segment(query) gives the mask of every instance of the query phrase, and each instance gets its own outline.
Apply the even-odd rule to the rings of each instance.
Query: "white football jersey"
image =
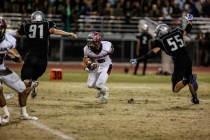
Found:
[[[109,55],[112,51],[112,43],[108,41],[101,41],[102,47],[102,51],[101,49],[100,53],[97,54],[90,50],[88,46],[86,45],[83,50],[84,52],[84,56],[89,56],[87,57],[93,58],[99,67],[102,66],[102,67],[106,66],[105,67],[110,65],[111,63],[112,65],[112,61]]]
[[[4,64],[4,60],[6,56],[8,50],[12,49],[10,48],[15,48],[16,46],[16,39],[12,36],[6,33],[5,34],[5,39],[1,42],[0,43],[0,70],[5,70],[6,68]]]

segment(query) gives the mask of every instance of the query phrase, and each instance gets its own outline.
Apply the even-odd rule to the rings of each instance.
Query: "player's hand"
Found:
[[[91,72],[97,68],[97,64],[94,62],[88,61],[87,65],[85,69],[85,71],[90,72]]]
[[[135,64],[137,63],[137,59],[130,59],[130,63]]]
[[[7,54],[11,59],[15,58],[15,55],[13,51],[9,50],[8,49]]]
[[[193,15],[191,14],[187,14],[185,17],[186,20],[191,21],[193,19]]]
[[[73,33],[68,33],[68,36],[72,38],[77,38],[77,35]]]

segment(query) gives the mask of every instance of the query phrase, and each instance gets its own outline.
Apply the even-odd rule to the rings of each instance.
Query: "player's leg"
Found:
[[[147,60],[144,60],[143,68],[142,75],[145,75],[146,73],[147,64]]]
[[[24,63],[21,70],[21,78],[26,86],[27,87],[33,87],[33,90],[32,91],[35,89],[36,85],[38,85],[38,82],[37,81],[33,81],[32,79],[32,75],[33,75],[36,69],[31,65],[28,63]],[[31,96],[33,98],[36,96],[32,95],[33,92],[31,92]]]
[[[97,80],[99,76],[99,72],[98,74],[95,70],[94,72],[90,72],[88,76],[87,83],[87,87],[89,88],[93,88],[97,89],[95,85],[96,84],[96,80]],[[97,92],[99,93],[96,93],[95,97],[98,98],[101,96],[101,92]]]
[[[19,103],[21,110],[21,116],[25,119],[37,120],[37,118],[35,117],[29,116],[26,109],[28,95],[29,95],[32,89],[31,87],[27,87],[27,89],[23,81],[19,78],[17,74],[13,72],[14,73],[4,76],[2,76],[2,82],[3,80],[5,84],[9,87],[17,91],[19,95],[18,94]]]
[[[198,85],[196,80],[197,76],[198,75],[192,74],[192,70],[191,66],[188,70],[188,71],[185,76],[185,79],[188,79],[188,84],[190,92],[192,97],[191,98],[191,102],[195,104],[199,104],[199,99],[198,101],[197,95]]]
[[[34,87],[32,88],[31,97],[34,98],[37,96],[36,88],[38,85],[39,84],[38,79],[39,78],[45,73],[47,66],[47,60],[45,59],[41,59],[41,58],[37,60],[39,60],[38,65],[35,66],[36,72],[35,70],[32,76],[31,87]]]
[[[179,92],[182,88],[186,86],[185,81],[184,79],[183,81],[183,78],[185,73],[185,69],[181,68],[174,68],[174,71],[172,75],[172,88],[173,92]]]
[[[108,69],[106,69],[102,70],[98,78],[96,83],[96,87],[100,90],[103,96],[102,97],[100,101],[102,102],[100,103],[106,103],[109,96],[109,92],[108,94],[109,89],[105,86],[106,81],[107,83],[108,78],[111,73],[112,67],[112,65],[110,65]]]
[[[9,113],[5,98],[3,94],[3,88],[1,84],[0,86],[0,106],[2,109],[4,113],[3,116],[0,116],[0,125],[5,125],[9,123],[10,115],[10,113]]]
[[[140,63],[138,61],[135,66],[133,74],[136,75],[137,75],[137,73],[139,66]]]

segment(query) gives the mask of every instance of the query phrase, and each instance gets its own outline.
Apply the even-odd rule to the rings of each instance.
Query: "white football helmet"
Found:
[[[32,23],[33,22],[40,21],[45,21],[46,20],[45,15],[43,12],[39,11],[34,11],[36,12],[32,13],[31,18]]]
[[[142,31],[143,32],[149,31],[148,30],[148,26],[149,25],[145,24],[141,27]]]
[[[159,37],[170,32],[171,31],[170,27],[166,24],[161,24],[157,26],[155,32],[157,35]]]

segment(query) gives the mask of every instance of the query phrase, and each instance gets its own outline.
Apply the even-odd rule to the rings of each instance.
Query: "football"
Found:
[[[96,65],[95,61],[88,61],[87,63],[87,67],[86,68],[90,71],[91,70],[95,70],[93,69],[97,68],[97,63]]]

